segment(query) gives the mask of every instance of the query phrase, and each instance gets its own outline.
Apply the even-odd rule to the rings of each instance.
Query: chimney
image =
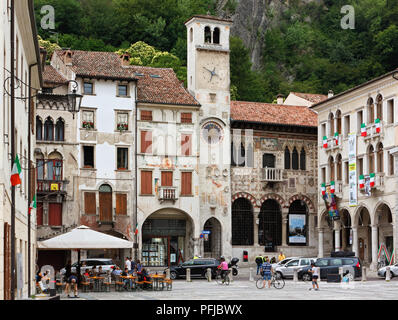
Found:
[[[72,65],[72,59],[73,53],[72,51],[68,49],[64,54],[63,59],[65,65],[70,66]]]
[[[282,94],[278,94],[277,97],[277,104],[283,104],[284,100],[284,98]]]
[[[130,55],[127,52],[123,53],[120,57],[121,61],[121,65],[124,66],[129,66],[130,64]]]
[[[328,94],[328,98],[330,98],[334,96],[334,92],[331,90],[329,90]]]

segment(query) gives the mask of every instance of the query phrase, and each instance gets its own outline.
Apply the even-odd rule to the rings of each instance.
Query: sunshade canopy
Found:
[[[112,236],[106,234],[101,232],[95,231],[86,226],[82,225],[66,233],[47,240],[38,242],[38,249],[104,249],[127,248],[133,248],[133,242],[125,240]]]

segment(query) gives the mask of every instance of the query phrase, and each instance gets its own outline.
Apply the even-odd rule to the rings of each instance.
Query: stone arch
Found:
[[[371,225],[374,219],[373,218],[373,213],[368,206],[367,206],[363,203],[359,203],[353,214],[352,219],[352,225],[354,226],[358,226],[360,213],[364,207],[368,212],[370,220],[370,225]]]
[[[309,214],[310,213],[315,211],[315,208],[311,200],[306,196],[301,194],[296,194],[298,195],[293,195],[288,201],[287,206],[291,207],[290,206],[293,202],[297,200],[304,201],[306,204],[309,210]]]
[[[251,194],[244,192],[238,192],[232,196],[232,202],[239,198],[244,198],[250,201],[253,207],[257,207],[257,203],[255,197],[254,198]]]
[[[387,206],[391,214],[391,215],[393,219],[392,209],[391,211],[391,206],[388,202],[384,200],[379,200],[381,201],[378,201],[374,208],[374,210],[371,214],[372,222],[373,220],[375,225],[379,224],[379,220],[380,218],[378,214],[377,214],[379,209],[383,207],[384,205]]]
[[[260,205],[259,203],[258,207],[261,207],[264,202],[270,199],[277,201],[278,205],[279,204],[281,208],[281,211],[284,206],[285,202],[283,198],[279,195],[274,193],[270,193],[263,196],[260,200]]]

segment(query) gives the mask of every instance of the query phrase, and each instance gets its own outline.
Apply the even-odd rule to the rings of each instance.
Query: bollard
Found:
[[[340,281],[344,280],[343,279],[343,267],[339,267],[339,269]]]
[[[294,270],[293,280],[296,284],[298,281],[298,270],[296,267]]]
[[[253,269],[251,266],[249,270],[250,271],[249,276],[249,281],[254,281],[253,274]]]
[[[168,267],[166,270],[166,279],[170,279],[170,270]]]
[[[191,282],[191,269],[189,268],[187,268],[186,273],[186,280],[187,282]]]
[[[318,283],[322,282],[321,277],[320,267],[317,267],[318,279],[317,278],[318,282],[317,280]]]
[[[364,283],[367,279],[366,278],[366,267],[363,267],[362,270],[362,280]]]
[[[390,281],[391,277],[391,275],[390,266],[387,266],[386,269],[386,276],[385,280],[388,282]]]
[[[207,268],[207,278],[208,282],[211,282],[212,275],[211,268]]]

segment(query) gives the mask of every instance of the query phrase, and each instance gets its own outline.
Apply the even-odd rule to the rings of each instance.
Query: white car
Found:
[[[398,263],[394,265],[390,265],[390,270],[391,278],[397,276],[398,276]],[[387,266],[380,268],[377,273],[378,276],[384,278],[386,277],[386,268]]]
[[[80,271],[82,275],[85,271],[87,269],[91,270],[95,265],[98,272],[99,265],[100,267],[101,265],[103,272],[112,271],[112,267],[116,267],[116,265],[111,258],[88,258],[86,259],[82,259],[80,260],[81,264],[86,264],[81,266],[81,270]],[[76,262],[72,264],[72,268],[71,269],[72,273],[76,273],[76,270],[77,262]],[[62,275],[66,272],[65,268],[63,268],[59,271]]]
[[[294,259],[299,259],[299,257],[289,257],[287,258],[286,258],[276,263],[273,263],[272,266],[273,270],[276,270],[277,267],[283,266],[288,262]]]
[[[317,258],[295,258],[281,266],[279,266],[274,269],[276,273],[282,277],[283,278],[293,278],[294,274],[294,270],[296,269],[300,272],[300,268],[311,265],[311,263],[316,261]]]

